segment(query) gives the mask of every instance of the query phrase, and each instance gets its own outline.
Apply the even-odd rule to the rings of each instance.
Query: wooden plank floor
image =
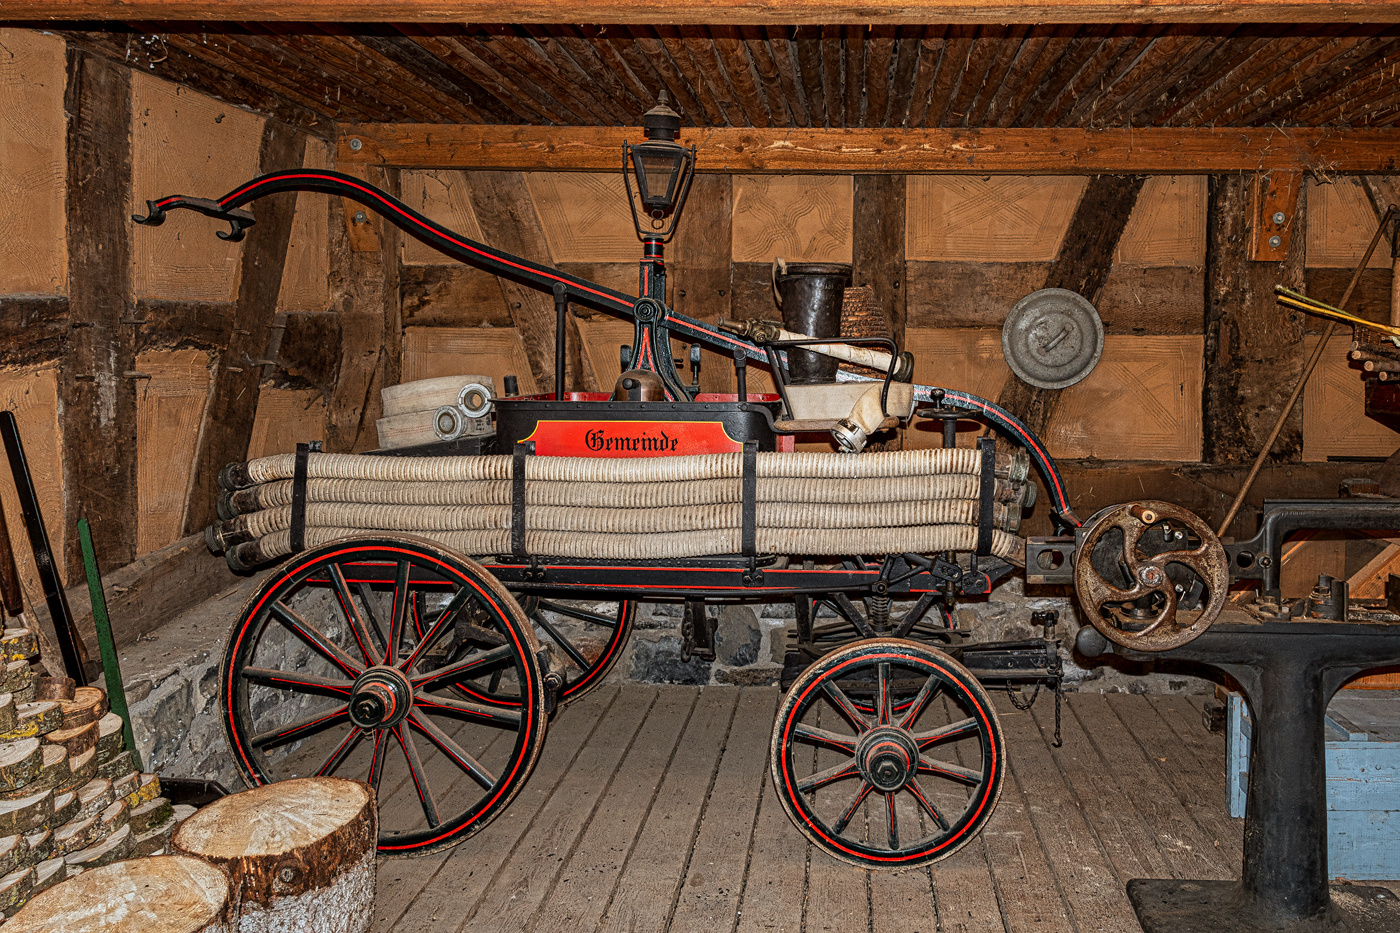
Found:
[[[419,859],[381,861],[373,931],[472,931],[549,933],[738,931],[954,933],[1136,933],[1139,928],[1123,890],[1130,877],[1238,878],[1243,826],[1225,814],[1224,738],[1202,730],[1199,697],[1070,694],[1062,720],[1063,748],[1052,748],[1053,704],[1048,698],[1022,713],[997,694],[1011,769],[997,810],[978,840],[925,871],[865,872],[815,851],[785,817],[767,776],[767,746],[779,694],[775,688],[604,687],[565,710],[552,723],[536,771],[516,801],[485,830],[452,851]],[[394,797],[384,807],[418,804]]]

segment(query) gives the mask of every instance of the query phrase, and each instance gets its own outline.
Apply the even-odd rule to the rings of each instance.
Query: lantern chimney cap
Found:
[[[660,93],[658,104],[643,115],[642,122],[645,136],[648,140],[674,142],[681,125],[680,115],[669,106],[669,94],[663,89]]]

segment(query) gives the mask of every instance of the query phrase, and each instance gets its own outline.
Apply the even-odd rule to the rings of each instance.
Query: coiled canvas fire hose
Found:
[[[981,452],[953,449],[870,453],[859,456],[816,453],[759,453],[756,462],[756,546],[762,553],[832,555],[975,550],[978,532]],[[533,457],[526,459],[526,549],[530,554],[591,559],[664,559],[738,553],[742,534],[742,455],[737,453],[648,459]],[[511,456],[393,458],[312,453],[308,458],[304,542],[309,548],[349,535],[382,530],[419,535],[474,556],[511,552]],[[231,465],[220,473],[220,510],[229,520],[210,528],[206,540],[237,569],[259,565],[291,553],[292,479],[296,456],[287,454]],[[1034,500],[1025,454],[997,453],[991,552],[1017,564],[1023,561],[1024,540],[1016,536],[1023,506]]]

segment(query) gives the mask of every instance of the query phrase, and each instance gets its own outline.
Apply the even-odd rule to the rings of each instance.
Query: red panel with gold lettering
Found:
[[[548,420],[540,419],[532,434],[523,440],[534,441],[536,455],[549,456],[636,458],[741,452],[743,444],[730,437],[720,421],[567,420]]]

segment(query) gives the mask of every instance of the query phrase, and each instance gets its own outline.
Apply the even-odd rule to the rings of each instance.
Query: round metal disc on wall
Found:
[[[1028,384],[1044,389],[1062,389],[1081,381],[1093,370],[1103,352],[1104,334],[1102,322],[1094,306],[1079,293],[1059,288],[1046,288],[1031,293],[1019,301],[1008,314],[1002,333],[1003,351],[1008,364],[1018,377]]]

